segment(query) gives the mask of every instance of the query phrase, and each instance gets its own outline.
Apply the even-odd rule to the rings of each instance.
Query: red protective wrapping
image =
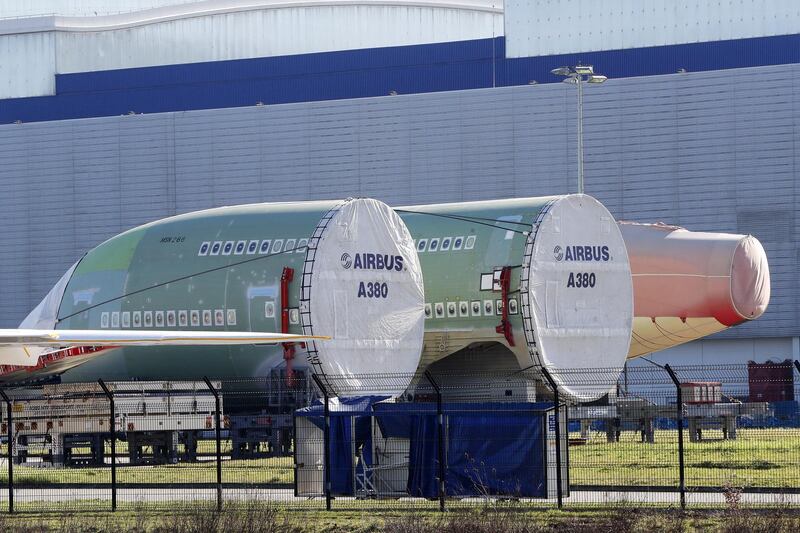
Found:
[[[629,254],[634,284],[634,314],[638,317],[666,317],[689,318],[712,317],[725,326],[731,326],[760,316],[766,310],[770,295],[770,280],[766,255],[759,241],[751,236],[690,231],[672,226],[645,224],[620,223]]]

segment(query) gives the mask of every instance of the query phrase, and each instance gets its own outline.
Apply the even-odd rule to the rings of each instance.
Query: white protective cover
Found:
[[[19,326],[20,330],[53,330],[56,326],[60,304],[67,285],[79,262],[75,262],[64,274],[43,299],[26,317]],[[47,353],[50,349],[41,346],[27,345],[1,345],[0,350],[0,365],[36,366],[40,355]]]
[[[597,399],[613,387],[626,359],[630,343],[633,319],[633,291],[630,264],[622,235],[613,217],[599,201],[587,195],[569,195],[556,200],[548,206],[529,236],[523,269],[527,269],[528,283],[522,286],[524,323],[526,338],[533,361],[547,369],[559,386],[560,393],[582,401]],[[590,369],[614,369],[599,372]]]
[[[424,336],[424,291],[421,267],[411,235],[401,218],[387,204],[371,199],[353,199],[343,204],[324,228],[322,222],[309,244],[303,278],[303,297],[301,303],[301,316],[305,333],[329,335],[333,340],[310,345],[309,361],[316,372],[330,378],[328,382],[341,397],[371,394],[401,394],[407,387],[419,363]],[[358,377],[361,374],[397,374],[386,379]]]
[[[79,262],[77,262],[72,265],[53,287],[38,305],[32,310],[22,322],[19,327],[21,329],[55,329],[58,317],[58,313],[65,290]]]

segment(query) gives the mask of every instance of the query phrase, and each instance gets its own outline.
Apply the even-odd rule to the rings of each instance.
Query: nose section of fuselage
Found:
[[[661,350],[722,331],[727,328],[759,317],[766,311],[770,297],[770,280],[769,267],[765,251],[758,239],[748,235],[688,231],[680,227],[658,224],[622,223],[620,225],[630,259],[634,290],[634,329],[629,358]]]
[[[752,236],[746,236],[740,240],[734,252],[731,266],[730,285],[731,302],[736,313],[744,320],[752,320],[761,316],[766,310],[769,303],[771,289],[769,267],[766,253],[759,240]]]
[[[697,318],[713,318],[723,326],[728,327],[757,318],[765,312],[770,299],[770,277],[767,256],[760,242],[754,236],[718,233],[688,231],[682,228],[660,224],[620,223],[630,259],[634,284],[635,316],[653,319],[673,317],[682,319]]]

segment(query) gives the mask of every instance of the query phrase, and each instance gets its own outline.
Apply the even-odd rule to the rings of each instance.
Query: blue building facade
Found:
[[[410,94],[560,82],[549,70],[561,65],[592,64],[610,78],[622,78],[800,63],[800,34],[519,58],[506,58],[505,37],[452,42],[305,54],[300,55],[148,67],[55,75],[56,95],[0,100],[0,124],[109,116],[136,113],[150,113],[248,106],[261,102],[266,105],[383,96],[391,93]]]

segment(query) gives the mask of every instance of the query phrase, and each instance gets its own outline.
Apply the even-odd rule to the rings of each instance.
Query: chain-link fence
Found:
[[[611,501],[645,504],[669,503],[682,506],[755,505],[784,505],[800,503],[800,420],[796,396],[800,367],[792,362],[738,365],[671,366],[639,361],[636,365],[625,367],[609,400],[570,406],[570,503],[605,503]],[[590,381],[592,373],[584,373],[583,380]]]
[[[125,509],[140,506],[180,509],[183,502],[216,506],[256,500],[294,508],[321,509],[419,508],[432,510],[509,500],[527,506],[643,505],[713,507],[729,504],[766,506],[800,504],[800,422],[797,399],[800,363],[670,367],[639,360],[623,369],[587,369],[551,374],[541,369],[529,369],[509,375],[450,374],[380,375],[341,377],[279,372],[257,379],[59,384],[2,389],[0,502],[8,511]],[[595,391],[618,375],[614,388],[590,402],[581,390]],[[389,398],[381,390],[406,390],[400,397]]]

